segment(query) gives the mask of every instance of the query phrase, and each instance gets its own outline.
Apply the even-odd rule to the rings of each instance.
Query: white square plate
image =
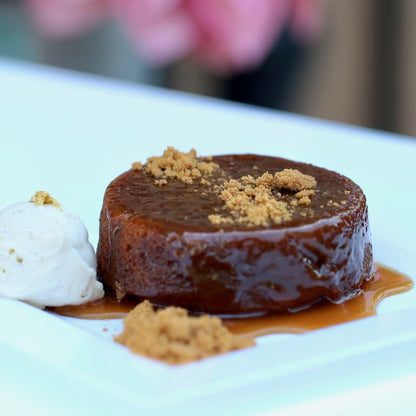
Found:
[[[95,245],[98,238],[98,218],[105,187],[117,175],[130,168],[131,163],[162,152],[169,144],[187,152],[192,146],[201,154],[249,153],[269,154],[312,163],[343,173],[359,184],[367,194],[376,260],[411,276],[415,276],[414,213],[415,202],[413,165],[416,158],[416,142],[399,136],[197,97],[7,61],[0,61],[0,107],[2,204],[26,200],[38,189],[47,190],[68,209],[78,214],[86,224]],[[377,316],[301,335],[276,335],[260,338],[256,347],[183,366],[172,367],[136,356],[111,340],[121,329],[121,321],[86,321],[60,317],[12,300],[0,299],[0,393],[2,414],[60,415],[81,414],[96,415],[129,414],[150,411],[155,415],[193,415],[316,414],[350,414],[358,409],[380,414],[414,414],[416,407],[413,397],[416,377],[416,297],[413,291],[384,300]],[[394,408],[390,397],[401,400]]]

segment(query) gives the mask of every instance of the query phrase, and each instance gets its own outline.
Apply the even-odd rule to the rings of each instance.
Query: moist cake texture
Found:
[[[137,164],[114,180],[106,189],[100,220],[100,237],[97,249],[98,277],[118,300],[130,294],[158,305],[184,307],[191,311],[217,314],[226,316],[261,314],[305,308],[322,299],[341,302],[360,293],[361,284],[372,276],[372,253],[366,199],[358,185],[338,173],[311,165],[274,157],[254,155],[232,155],[197,158],[195,153],[178,169],[177,163],[180,158],[170,147],[172,162],[163,160],[155,167],[153,157],[146,165]],[[179,169],[186,169],[186,176],[178,175]]]

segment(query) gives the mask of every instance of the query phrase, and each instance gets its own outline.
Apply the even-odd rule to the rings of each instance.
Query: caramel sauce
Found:
[[[301,333],[335,325],[371,316],[376,314],[377,307],[382,300],[389,296],[409,291],[413,286],[413,281],[408,277],[379,264],[373,279],[365,283],[361,294],[340,304],[334,304],[328,301],[323,301],[314,305],[310,308],[293,313],[287,312],[249,318],[223,319],[224,323],[232,333],[248,335],[256,337],[268,334],[285,333]],[[117,302],[106,297],[102,300],[85,305],[50,308],[53,312],[61,315],[84,319],[121,319],[138,303],[137,299],[130,299]]]

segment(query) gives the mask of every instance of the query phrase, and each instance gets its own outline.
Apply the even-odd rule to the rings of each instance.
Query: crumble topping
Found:
[[[139,170],[143,169],[143,164],[140,162],[133,162],[132,165],[132,169],[135,170]]]
[[[31,198],[29,202],[31,202],[35,204],[35,206],[50,205],[52,205],[60,209],[62,209],[62,208],[58,201],[51,197],[49,193],[45,191],[37,191]]]
[[[220,198],[224,201],[226,206],[231,212],[231,216],[223,216],[216,214],[211,215],[208,217],[212,224],[217,226],[236,223],[245,224],[248,226],[267,226],[271,223],[278,224],[291,220],[292,214],[289,205],[286,201],[277,199],[282,196],[280,190],[285,189],[292,191],[298,191],[294,196],[290,203],[291,206],[303,205],[309,205],[311,202],[310,198],[315,192],[312,188],[316,186],[316,181],[314,177],[304,174],[297,170],[291,169],[286,169],[280,172],[277,172],[273,175],[267,172],[258,178],[248,175],[241,177],[240,180],[232,179],[226,181],[220,189]]]
[[[310,198],[312,196],[316,193],[313,189],[305,189],[301,191],[300,191],[295,194],[296,199],[291,200],[291,205],[295,206],[302,205],[308,205],[312,202]]]
[[[295,169],[286,169],[275,173],[274,178],[276,186],[282,188],[288,189],[294,191],[298,191],[307,190],[313,188],[317,185],[315,178],[309,175],[306,175]]]
[[[195,317],[189,316],[187,310],[179,307],[171,307],[155,311],[149,301],[144,301],[133,309],[124,320],[124,329],[122,333],[115,337],[115,341],[128,347],[132,352],[170,364],[181,364],[198,360],[218,354],[255,345],[254,339],[246,337],[238,337],[230,333],[219,318],[206,315]]]
[[[139,162],[133,163],[133,169],[140,169],[144,168],[145,171],[156,178],[155,183],[158,185],[163,185],[167,184],[167,178],[173,178],[178,179],[185,183],[189,184],[193,183],[193,180],[212,173],[215,169],[220,168],[218,164],[212,162],[212,157],[201,158],[197,157],[196,149],[191,149],[189,153],[180,152],[173,147],[168,147],[164,152],[162,156],[156,156],[148,158],[147,162],[144,166]]]
[[[295,197],[301,199],[307,197],[309,197],[315,194],[315,191],[312,189],[305,189],[301,191],[300,191],[295,194]]]
[[[312,215],[312,210],[308,207],[312,202],[311,198],[315,195],[316,180],[313,176],[305,174],[296,169],[286,169],[272,173],[266,172],[261,174],[258,166],[253,165],[254,176],[249,174],[238,178],[229,178],[217,163],[212,162],[212,156],[204,157],[198,157],[195,149],[191,149],[188,153],[181,152],[173,147],[168,147],[161,156],[155,156],[148,158],[146,164],[136,162],[132,164],[132,170],[142,170],[155,178],[154,183],[161,186],[167,185],[170,179],[178,179],[187,184],[192,184],[196,178],[201,185],[209,186],[208,192],[218,196],[224,203],[223,212],[215,211],[207,218],[215,226],[238,224],[243,224],[249,227],[256,226],[268,226],[272,224],[280,224],[291,220],[297,206],[303,210],[297,213],[303,216]],[[331,200],[328,205],[336,205]],[[201,193],[202,196],[207,195],[206,191]],[[218,169],[215,175],[211,174]]]

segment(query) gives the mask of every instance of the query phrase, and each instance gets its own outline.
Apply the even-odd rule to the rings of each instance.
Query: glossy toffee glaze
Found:
[[[279,158],[251,155],[231,155],[212,158],[221,167],[208,179],[212,185],[202,185],[198,179],[192,184],[185,184],[178,180],[169,180],[166,186],[155,185],[154,179],[142,170],[130,170],[117,178],[107,187],[100,219],[100,238],[97,250],[98,278],[120,299],[127,295],[134,295],[160,305],[173,305],[185,307],[191,311],[235,316],[240,315],[257,315],[285,310],[299,310],[325,298],[335,302],[346,300],[359,292],[363,282],[371,277],[372,257],[366,200],[362,190],[348,178],[328,170]],[[219,229],[210,223],[208,216],[213,213],[224,213],[224,205],[213,185],[230,178],[238,178],[249,174],[257,177],[266,172],[273,173],[287,168],[299,170],[303,173],[314,176],[318,184],[311,205],[294,207],[291,221],[264,227],[252,227],[236,224]],[[291,201],[293,193],[281,189],[281,199]]]
[[[378,304],[384,299],[389,296],[410,290],[413,286],[411,279],[404,275],[382,266],[379,266],[372,280],[364,283],[362,293],[340,304],[334,304],[328,301],[323,301],[309,308],[295,313],[283,312],[259,317],[230,319],[223,320],[226,326],[235,334],[244,334],[255,336],[277,333],[300,333],[331,326],[375,315]],[[117,302],[107,297],[102,300],[79,306],[68,306],[50,309],[55,312],[62,315],[83,319],[111,319],[122,318],[138,303],[137,299],[127,299]]]

